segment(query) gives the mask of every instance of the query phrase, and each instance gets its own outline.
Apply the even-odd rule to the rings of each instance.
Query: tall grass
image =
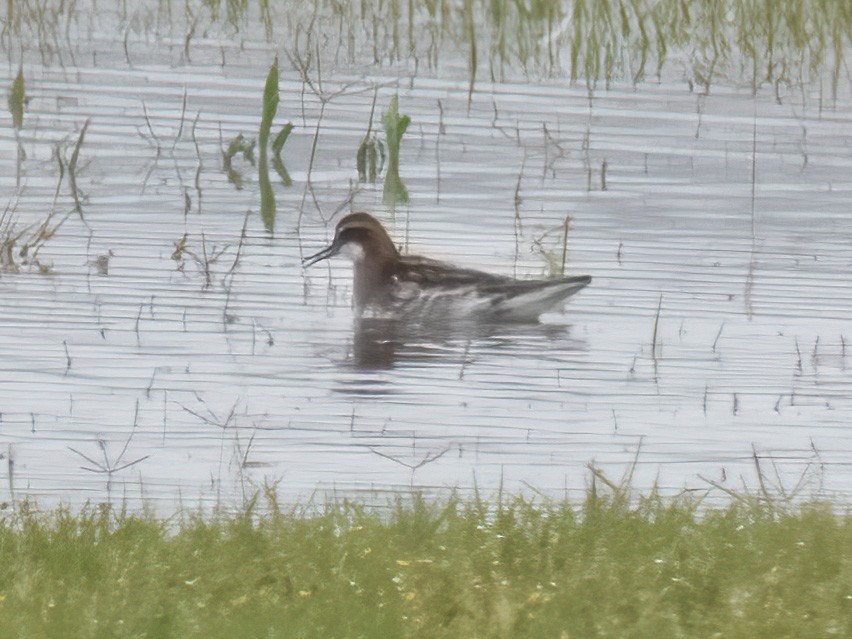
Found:
[[[282,509],[270,490],[263,508],[256,497],[239,514],[206,516],[183,512],[168,520],[99,506],[72,513],[64,509],[42,514],[24,502],[0,523],[0,637],[139,637],[638,637],[795,637],[848,636],[852,545],[852,516],[836,514],[826,503],[783,508],[758,499],[735,499],[727,508],[701,511],[695,499],[665,499],[654,493],[637,499],[620,487],[596,479],[582,503],[535,501],[519,496],[462,499],[454,494],[440,501],[400,497],[390,510],[378,511],[345,500],[317,509]]]

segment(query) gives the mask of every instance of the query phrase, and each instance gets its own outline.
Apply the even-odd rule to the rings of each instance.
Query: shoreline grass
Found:
[[[417,497],[399,500],[383,513],[345,500],[320,509],[281,510],[270,491],[265,507],[256,496],[241,513],[204,516],[184,511],[167,520],[148,514],[129,514],[106,504],[73,513],[64,508],[40,514],[25,502],[0,521],[0,637],[556,637],[849,637],[852,601],[852,515],[834,512],[830,503],[777,504],[756,498],[734,499],[723,509],[704,509],[695,498],[670,499],[654,494],[631,500],[620,487],[603,493],[592,486],[581,504],[563,502],[537,503],[520,496],[493,499],[449,497],[438,501]]]

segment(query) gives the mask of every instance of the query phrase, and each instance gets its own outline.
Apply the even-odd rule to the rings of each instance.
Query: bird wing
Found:
[[[546,280],[519,280],[472,269],[460,268],[448,263],[418,256],[405,256],[400,259],[394,278],[395,285],[392,295],[397,301],[410,301],[418,297],[424,304],[423,312],[448,308],[443,300],[453,299],[473,314],[481,313],[512,319],[535,319],[543,312],[551,309],[590,283],[590,276],[579,276]]]
[[[513,281],[506,285],[489,290],[488,286],[482,287],[482,295],[491,300],[491,310],[494,314],[505,318],[524,319],[536,318],[542,313],[554,309],[567,299],[589,284],[591,280],[591,276],[577,276],[547,280]]]
[[[461,268],[449,263],[419,256],[402,256],[398,263],[399,267],[395,276],[401,281],[411,282],[423,287],[443,287],[452,288],[468,284],[484,284],[499,285],[514,282],[511,278],[492,274],[474,269]]]

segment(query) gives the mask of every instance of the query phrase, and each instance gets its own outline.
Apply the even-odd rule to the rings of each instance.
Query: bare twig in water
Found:
[[[196,193],[197,207],[197,211],[200,215],[201,211],[202,193],[200,183],[200,178],[203,167],[202,158],[199,145],[196,134],[197,127],[200,116],[200,110],[194,119],[191,130],[191,136],[196,152],[197,162],[194,180],[194,186]]]
[[[658,330],[663,296],[661,293],[653,327],[652,340],[651,344],[653,357],[656,361],[658,349]],[[661,350],[663,344],[659,343],[659,349]]]
[[[561,275],[564,276],[565,274],[565,268],[567,256],[567,243],[571,219],[570,215],[566,215],[564,222],[563,245],[562,249],[561,270]]]
[[[725,322],[723,321],[715,338],[712,347],[712,353],[716,353],[717,344],[720,338],[725,325]]]
[[[110,495],[113,476],[117,473],[134,466],[149,458],[149,454],[130,461],[123,461],[138,425],[139,405],[138,399],[135,408],[133,425],[130,433],[125,441],[121,451],[115,459],[110,459],[106,442],[100,438],[96,440],[104,460],[97,460],[70,446],[68,448],[88,463],[88,466],[80,466],[82,470],[107,476],[107,486],[108,500]]]
[[[798,376],[803,374],[803,365],[801,352],[798,341],[798,338],[795,338],[795,346],[797,357],[796,367]]]
[[[187,243],[186,235],[176,244],[176,248],[172,255],[172,259],[178,262],[178,270],[183,271],[185,266],[183,259],[184,254],[190,257],[196,265],[197,270],[204,276],[204,283],[202,289],[207,290],[212,286],[213,280],[213,267],[223,256],[229,249],[231,245],[227,244],[220,247],[215,244],[208,250],[208,244],[206,240],[206,235],[203,230],[201,233],[201,249],[200,253],[190,248]]]
[[[77,173],[79,154],[81,148],[89,125],[91,120],[87,118],[81,130],[77,141],[73,149],[71,157],[68,163],[68,176],[73,198],[75,203],[75,210],[79,215],[81,220],[88,229],[88,224],[83,215],[82,205],[81,201],[82,197],[77,184]]]
[[[522,203],[522,197],[520,193],[521,185],[524,175],[527,158],[525,153],[522,161],[522,165],[519,172],[515,188],[513,201],[514,205],[514,231],[515,247],[513,263],[513,276],[517,277],[517,268],[520,252],[520,239],[523,234],[523,227],[520,208]]]
[[[379,456],[385,458],[409,469],[413,472],[422,467],[428,464],[436,461],[442,457],[451,450],[450,446],[436,453],[426,454],[423,458],[418,461],[409,462],[390,455],[378,450],[374,447],[368,447],[370,451]]]
[[[65,353],[66,359],[66,365],[65,374],[67,374],[70,369],[72,364],[72,360],[68,348],[67,341],[63,340],[63,345]]]
[[[233,282],[235,274],[241,258],[242,250],[247,234],[247,227],[249,218],[250,210],[247,210],[244,217],[244,221],[240,236],[240,240],[237,246],[236,254],[233,262],[223,278],[223,284],[225,285],[226,297],[223,312],[223,321],[226,326],[231,323],[235,322],[237,318],[229,314],[229,307]]]
[[[297,218],[296,231],[300,234],[304,205],[309,193],[317,211],[324,222],[328,219],[324,214],[315,192],[312,179],[318,144],[319,135],[327,106],[331,101],[340,96],[359,93],[369,90],[375,90],[379,87],[375,84],[368,87],[350,90],[356,83],[355,81],[343,83],[335,91],[327,91],[323,89],[322,69],[319,63],[319,43],[313,40],[313,28],[314,22],[312,17],[311,22],[305,30],[306,40],[303,50],[300,44],[298,33],[292,51],[284,51],[291,65],[300,75],[302,82],[302,103],[303,121],[305,121],[304,104],[304,96],[306,87],[320,101],[320,110],[315,129],[309,158],[305,184]],[[312,71],[316,59],[316,82],[312,76]]]
[[[756,142],[757,138],[756,131],[757,127],[756,118],[756,105],[755,108],[753,127],[752,163],[751,184],[751,243],[749,264],[744,295],[747,317],[750,319],[753,313],[753,301],[752,297],[756,264]]]

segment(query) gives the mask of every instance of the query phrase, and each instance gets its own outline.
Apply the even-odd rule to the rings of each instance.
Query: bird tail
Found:
[[[494,312],[505,319],[522,320],[536,319],[543,313],[554,309],[560,304],[591,283],[591,276],[585,275],[542,281],[519,281],[509,288],[504,297],[494,301]]]

